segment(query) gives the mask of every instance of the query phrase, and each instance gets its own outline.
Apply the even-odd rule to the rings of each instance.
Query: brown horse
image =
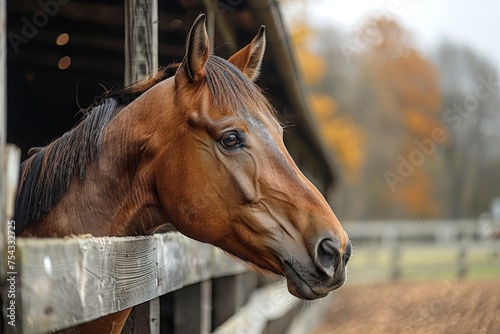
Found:
[[[209,42],[205,27],[205,16],[200,14],[190,31],[184,60],[178,65],[162,71],[150,79],[108,96],[99,104],[73,129],[44,148],[38,150],[22,164],[21,179],[16,207],[16,221],[23,237],[61,237],[69,235],[118,236],[149,234],[162,224],[171,224],[180,232],[197,240],[215,245],[261,269],[285,276],[290,293],[304,299],[321,298],[345,282],[345,267],[351,252],[351,245],[345,232],[323,196],[302,174],[286,150],[282,137],[283,131],[270,104],[253,81],[258,76],[265,47],[264,26],[251,43],[226,60],[209,54]],[[129,313],[129,309],[65,331],[88,333],[119,333]]]

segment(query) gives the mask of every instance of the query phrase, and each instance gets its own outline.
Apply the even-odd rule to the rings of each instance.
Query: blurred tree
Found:
[[[292,37],[295,47],[294,51],[300,62],[302,70],[308,81],[313,87],[317,85],[323,76],[327,66],[322,56],[314,52],[311,46],[311,42],[316,36],[316,32],[310,27],[302,23],[301,23],[294,29]]]
[[[433,137],[436,131],[441,129],[442,135],[446,135],[438,113],[440,109],[441,99],[438,70],[415,48],[411,34],[393,20],[373,16],[367,21],[348,39],[341,43],[342,54],[346,63],[353,63],[357,68],[357,74],[350,86],[360,93],[348,100],[345,108],[355,115],[357,122],[362,125],[366,133],[366,160],[363,166],[363,176],[356,196],[359,203],[357,207],[361,217],[379,218],[386,217],[434,217],[440,213],[440,205],[437,199],[436,176],[433,172],[439,162],[437,153],[444,142],[442,136],[437,143]]]
[[[446,172],[442,174],[442,185],[446,192],[447,201],[445,215],[452,217],[477,217],[482,211],[487,210],[492,197],[500,195],[500,176],[497,169],[500,164],[500,134],[498,130],[500,126],[500,115],[497,108],[500,103],[500,97],[498,93],[498,76],[496,68],[486,60],[468,48],[445,42],[437,50],[434,58],[437,65],[441,70],[441,84],[443,92],[443,105],[440,116],[443,120],[447,133],[451,140],[445,151],[444,161]]]
[[[292,36],[295,48],[295,52],[300,61],[301,66],[304,73],[313,89],[310,95],[310,104],[319,122],[321,132],[324,139],[334,152],[341,166],[344,177],[349,182],[355,182],[358,178],[363,163],[364,154],[363,149],[363,142],[364,138],[362,129],[351,115],[344,113],[340,111],[337,104],[330,91],[322,92],[321,86],[325,77],[328,72],[326,59],[314,49],[314,42],[317,37],[317,32],[307,25],[302,24],[294,29]]]
[[[396,22],[385,18],[372,17],[356,33],[356,39],[364,41],[364,48],[360,51],[358,60],[362,70],[364,84],[368,85],[371,97],[370,105],[364,107],[366,121],[365,126],[369,135],[367,164],[365,170],[365,180],[384,177],[386,189],[378,189],[382,195],[371,200],[371,210],[382,208],[393,214],[414,217],[433,217],[439,214],[439,204],[435,196],[434,177],[430,170],[436,158],[436,151],[442,143],[441,136],[438,143],[433,137],[434,132],[440,129],[444,132],[439,115],[441,100],[438,71],[412,44],[413,37]],[[390,207],[398,207],[397,212]]]
[[[387,17],[370,16],[355,32],[348,34],[329,27],[312,28],[313,22],[307,22],[300,7],[295,13],[293,35],[298,56],[313,87],[311,103],[321,125],[325,140],[331,145],[349,183],[344,185],[342,179],[335,204],[338,215],[354,219],[435,217],[439,215],[453,217],[472,217],[487,209],[492,197],[500,195],[500,130],[498,75],[494,67],[469,49],[448,43],[441,44],[431,61],[419,51],[412,35],[397,22]],[[304,5],[308,0],[286,0],[285,3]]]
[[[354,118],[346,114],[340,114],[335,100],[329,95],[318,93],[311,94],[310,103],[320,122],[322,132],[324,139],[332,148],[345,169],[344,174],[348,181],[353,182],[358,179],[359,172],[363,164],[364,155],[363,146],[364,135],[359,125],[355,123]]]

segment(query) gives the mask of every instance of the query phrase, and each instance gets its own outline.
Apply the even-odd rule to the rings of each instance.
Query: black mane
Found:
[[[116,91],[108,92],[94,105],[87,110],[79,124],[45,147],[37,149],[35,153],[21,164],[20,171],[20,179],[15,208],[16,229],[18,233],[32,221],[36,221],[44,217],[57,203],[68,190],[72,180],[76,176],[83,181],[89,163],[99,158],[102,144],[102,135],[106,127],[119,112],[121,106],[125,106],[132,102],[143,93],[157,83],[175,74],[176,66],[171,66],[161,70],[154,76],[125,88]]]
[[[102,144],[102,135],[108,125],[120,111],[122,106],[126,106],[154,85],[174,75],[180,64],[174,64],[161,70],[155,75],[121,90],[107,93],[100,102],[91,107],[79,124],[58,139],[43,148],[34,150],[34,154],[20,165],[20,180],[15,209],[15,220],[18,233],[31,222],[41,220],[58,202],[68,190],[74,177],[84,180],[88,165],[99,158]],[[274,116],[274,110],[259,88],[238,69],[227,61],[217,56],[210,56],[205,64],[206,74],[206,83],[210,92],[211,100],[215,107],[224,108],[231,111],[247,113],[245,105],[252,104],[256,105],[258,110],[263,111],[267,110]]]

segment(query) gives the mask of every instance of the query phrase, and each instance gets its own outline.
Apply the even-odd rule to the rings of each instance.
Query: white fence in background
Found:
[[[343,224],[353,243],[354,249],[352,258],[350,262],[350,280],[354,282],[365,282],[382,281],[394,279],[405,279],[409,280],[474,277],[500,277],[500,241],[491,238],[485,239],[481,232],[480,221],[476,219],[465,219],[463,220],[394,221],[375,221],[347,222]]]

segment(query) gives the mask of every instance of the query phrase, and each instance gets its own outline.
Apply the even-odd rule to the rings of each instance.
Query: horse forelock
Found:
[[[205,65],[206,80],[210,93],[211,101],[215,108],[227,110],[234,113],[243,113],[246,117],[250,113],[255,112],[266,113],[274,118],[276,117],[276,113],[270,102],[264,95],[261,89],[235,66],[226,60],[217,56],[211,55],[208,59]]]

